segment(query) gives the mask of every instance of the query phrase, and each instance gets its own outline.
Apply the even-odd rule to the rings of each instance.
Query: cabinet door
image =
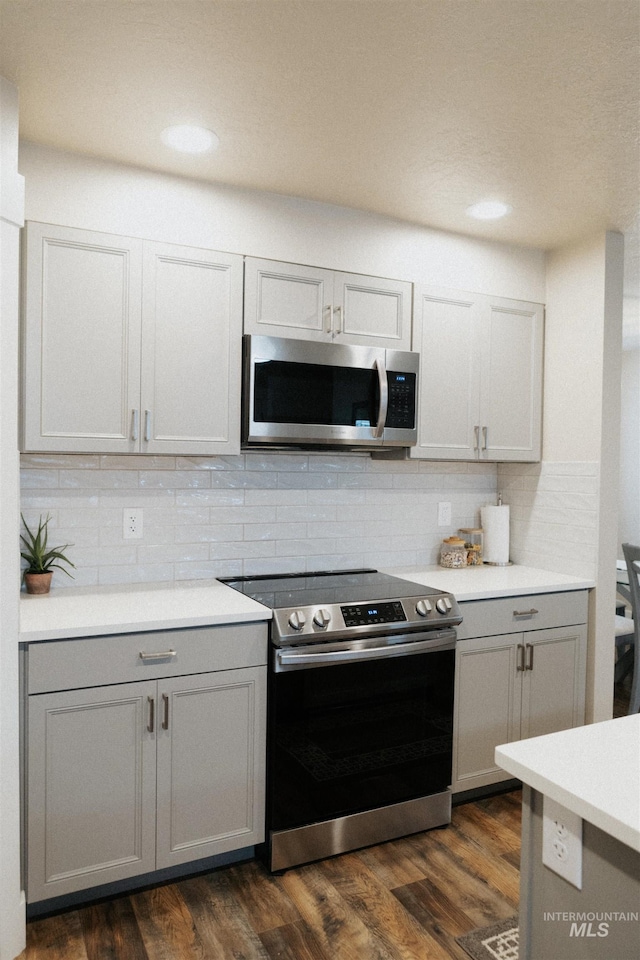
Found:
[[[438,291],[432,288],[417,288],[414,308],[413,349],[420,352],[418,442],[410,451],[410,457],[459,460],[477,459],[480,423],[478,410],[480,375],[477,340],[481,312],[478,298],[449,291]]]
[[[158,791],[157,827],[157,867],[161,868],[256,844],[264,840],[264,788],[266,709],[266,667],[219,672],[159,682]]]
[[[31,222],[26,227],[26,265],[23,386],[22,450],[34,451],[101,452],[130,452],[138,447],[132,435],[132,419],[139,403],[141,241],[106,234]]]
[[[480,420],[482,431],[480,456],[484,459],[502,461],[509,460],[532,461],[539,460],[541,455],[541,414],[543,335],[543,310],[541,305],[492,298],[486,302],[483,322]]]
[[[209,455],[219,453],[234,454],[240,451],[240,393],[242,302],[242,260],[240,256],[165,244],[145,242],[143,269],[142,390],[141,413],[141,452],[162,454]]]
[[[584,724],[586,668],[586,626],[573,626],[526,633],[524,635],[527,668],[522,675],[523,681],[521,738],[535,737]]]
[[[497,745],[520,739],[521,688],[519,655],[522,636],[512,634],[487,638],[478,638],[458,642],[456,654],[453,771],[453,790],[457,792],[493,783],[505,779],[505,773],[495,764],[494,751]]]
[[[411,339],[411,307],[412,285],[406,282],[346,273],[337,273],[334,280],[333,336],[336,342],[340,342],[409,350]]]
[[[315,340],[330,340],[332,336],[333,298],[333,272],[324,269],[246,257],[245,262],[244,287],[244,333]]]
[[[156,686],[154,681],[29,696],[27,793],[28,901],[33,902],[144,873],[155,869],[155,734],[148,729]]]

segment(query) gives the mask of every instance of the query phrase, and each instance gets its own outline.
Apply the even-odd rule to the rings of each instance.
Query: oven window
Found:
[[[273,360],[255,363],[254,406],[254,422],[371,426],[377,424],[379,401],[378,375],[374,370]]]
[[[453,691],[455,651],[447,650],[390,659],[271,674],[268,764],[268,827],[273,830],[285,829],[427,795],[446,789],[451,783]]]

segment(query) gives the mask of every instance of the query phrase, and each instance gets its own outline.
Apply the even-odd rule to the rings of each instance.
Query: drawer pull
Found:
[[[153,733],[155,724],[155,700],[153,696],[148,696],[149,717],[147,727],[148,732]]]
[[[172,649],[162,652],[155,652],[149,653],[142,651],[139,652],[139,657],[142,661],[146,661],[164,659],[171,659],[177,656],[177,651]]]
[[[169,698],[167,694],[162,694],[163,705],[163,709],[162,730],[168,730],[169,726]]]
[[[521,672],[526,669],[525,664],[525,647],[522,643],[517,645],[518,661],[516,668],[517,672]]]
[[[538,609],[532,608],[530,610],[522,611],[514,610],[512,615],[516,618],[526,618],[533,617],[539,613]]]

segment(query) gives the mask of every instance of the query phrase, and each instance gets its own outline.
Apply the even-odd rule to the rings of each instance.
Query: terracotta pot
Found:
[[[46,572],[44,573],[25,573],[24,577],[27,593],[34,595],[43,595],[49,593],[52,579],[52,572]]]

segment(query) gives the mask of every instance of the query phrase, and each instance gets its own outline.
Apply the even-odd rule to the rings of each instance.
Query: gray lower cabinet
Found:
[[[587,590],[494,600],[462,602],[461,606],[464,619],[458,630],[454,723],[453,790],[459,792],[496,783],[508,777],[494,762],[494,752],[497,745],[584,724],[586,665]]]
[[[265,626],[243,625],[239,628],[224,627],[33,644],[26,657],[33,660],[32,680],[36,690],[46,683],[47,663],[78,651],[77,662],[67,660],[71,686],[91,672],[91,652],[95,651],[98,671],[105,656],[111,661],[128,648],[137,653],[136,672],[153,678],[120,683],[34,693],[28,695],[26,751],[27,900],[34,902],[251,846],[264,840],[264,808],[266,669],[264,663],[155,679],[154,674],[194,667],[209,641],[208,664],[216,664],[216,640],[221,639],[223,665],[235,635],[237,661],[256,659],[255,650],[267,647]],[[64,665],[57,661],[53,673],[64,674]]]

